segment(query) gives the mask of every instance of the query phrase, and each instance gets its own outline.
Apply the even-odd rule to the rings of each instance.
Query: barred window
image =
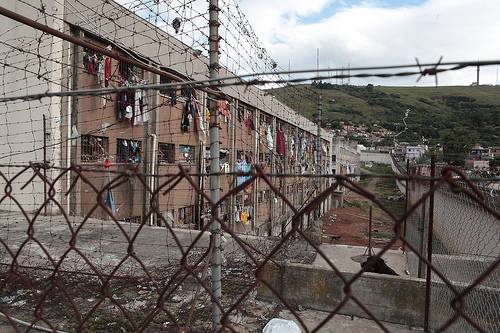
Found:
[[[143,76],[143,71],[139,68],[126,62],[120,61],[119,64],[119,72],[122,79],[128,81],[129,83],[134,82],[136,82],[142,80]]]
[[[195,159],[195,148],[194,146],[186,145],[179,145],[179,149],[181,156],[181,161],[187,163],[194,163]]]
[[[158,162],[161,164],[168,164],[175,163],[175,144],[167,143],[158,143]]]
[[[81,135],[81,162],[94,162],[99,161],[105,159],[108,155],[109,139],[110,138],[106,137],[87,135]]]
[[[179,221],[180,223],[185,224],[193,224],[194,222],[193,216],[194,216],[193,212],[194,210],[194,206],[186,206],[188,207],[183,207],[178,209]]]
[[[263,192],[265,191],[259,191],[258,194],[258,203],[262,203],[264,198],[263,197]]]
[[[116,159],[118,163],[141,163],[142,143],[141,141],[128,139],[117,139],[117,157]]]
[[[167,87],[159,90],[159,93],[163,95],[170,96],[171,92],[176,88],[171,87]],[[166,76],[161,75],[160,78],[160,84],[169,84],[173,82],[171,79]]]
[[[259,153],[259,163],[263,165],[270,165],[271,163],[271,153]]]

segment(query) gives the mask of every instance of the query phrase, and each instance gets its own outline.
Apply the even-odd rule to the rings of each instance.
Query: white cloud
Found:
[[[292,69],[316,68],[316,48],[320,48],[320,62],[322,67],[347,65],[356,66],[413,63],[415,56],[422,62],[434,62],[444,55],[444,61],[459,60],[488,60],[500,58],[500,44],[497,39],[500,34],[500,25],[498,21],[500,10],[500,2],[496,0],[430,0],[420,5],[395,7],[380,6],[379,2],[369,1],[353,6],[340,5],[339,10],[313,23],[303,23],[303,18],[313,14],[318,17],[331,1],[321,0],[241,0],[241,6],[259,37],[271,55],[285,68],[291,60]],[[468,85],[475,80],[475,69],[467,69],[459,72],[439,75],[439,84]],[[356,83],[401,84],[415,85],[415,78],[379,79],[355,80]],[[481,83],[494,84],[496,79],[496,66],[481,69]],[[427,85],[434,84],[434,78],[424,78],[419,84]]]

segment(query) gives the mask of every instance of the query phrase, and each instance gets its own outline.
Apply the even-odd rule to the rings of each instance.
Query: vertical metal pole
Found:
[[[369,215],[369,233],[368,250],[368,255],[371,256],[372,254],[372,207],[370,204]]]
[[[222,261],[221,254],[221,227],[218,220],[219,214],[218,207],[211,212],[213,220],[210,227],[213,244],[213,249],[211,259],[211,282],[212,304],[212,322],[214,330],[219,330],[221,323],[221,314],[222,310],[217,303],[221,301],[222,290],[221,281],[221,265]],[[219,131],[217,102],[210,98],[210,168],[212,175],[210,175],[210,188],[211,200],[213,204],[217,204],[220,198],[220,177],[219,148]],[[217,79],[219,75],[219,34],[218,29],[219,25],[219,13],[218,0],[209,0],[209,63],[210,79]],[[215,85],[216,81],[211,81],[211,85]]]
[[[276,117],[271,116],[272,125],[271,126],[273,133],[272,132],[273,140],[273,151],[270,151],[270,172],[274,174],[276,170],[275,166],[276,162],[275,158],[277,130],[276,121]],[[269,187],[270,196],[270,200],[269,204],[270,210],[269,216],[270,216],[269,228],[270,228],[269,236],[274,236],[274,219],[277,214],[274,213],[275,206],[274,202],[276,195]],[[272,177],[270,180],[273,185],[275,184],[275,177]]]
[[[44,166],[43,170],[44,182],[44,215],[47,215],[47,202],[46,204],[47,196],[47,175],[46,170],[48,161],[47,160],[47,139],[46,141],[47,136],[46,123],[46,117],[44,113],[43,115],[43,162]]]
[[[321,191],[321,180],[319,176],[322,172],[321,163],[321,130],[322,108],[322,96],[318,94],[317,109],[317,125],[316,148],[316,173],[318,177],[316,181],[317,195],[319,195]],[[318,207],[315,211],[315,218],[320,219],[320,208]]]
[[[427,255],[427,259],[428,263],[426,271],[426,290],[425,307],[424,332],[430,332],[429,322],[430,318],[430,308],[431,286],[431,270],[430,265],[432,261],[432,257],[433,247],[432,243],[433,241],[433,232],[434,200],[434,191],[431,190],[434,185],[435,169],[435,157],[434,153],[431,157],[431,174],[430,187],[431,191],[429,198],[429,221],[428,232]]]
[[[230,118],[231,129],[230,134],[231,132],[231,149],[230,147],[231,155],[231,162],[230,167],[231,167],[230,171],[234,171],[235,169],[237,159],[236,142],[236,117],[234,116]],[[236,197],[233,193],[230,197],[230,206],[228,210],[230,215],[229,217],[230,229],[234,231],[235,229],[235,200]],[[235,98],[234,102],[233,113],[235,116],[239,107],[239,102]],[[237,178],[234,174],[232,177],[232,188],[236,187],[236,180]],[[252,219],[252,225],[253,221]],[[253,231],[253,225],[252,226]]]
[[[419,251],[421,255],[423,255],[425,251],[425,237],[427,233],[426,231],[427,227],[426,221],[427,211],[426,206],[427,208],[427,199],[422,202],[421,214],[421,218],[419,223],[418,230],[420,233],[420,246]],[[421,278],[424,276],[423,271],[424,268],[423,261],[419,259],[418,266],[418,277]]]
[[[409,198],[409,180],[407,179],[405,183],[405,215],[408,210]],[[406,240],[407,228],[407,218],[406,216],[404,220],[403,231],[403,236]],[[406,174],[408,178],[410,175],[409,163],[409,159],[407,159],[406,168]],[[403,242],[403,253],[405,253],[406,249],[406,244],[407,243]]]
[[[260,232],[261,223],[257,220],[260,207],[258,201],[258,197],[260,190],[259,181],[255,181],[253,187],[255,192],[254,197],[253,209],[252,230],[255,233],[257,227],[259,227],[258,232]],[[255,109],[254,124],[256,124],[257,129],[254,134],[255,135],[254,144],[254,162],[255,164],[259,163],[260,147],[259,129],[260,125],[260,111],[257,109]]]

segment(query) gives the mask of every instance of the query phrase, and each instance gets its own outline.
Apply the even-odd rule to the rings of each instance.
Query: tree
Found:
[[[372,91],[373,93],[374,88],[373,84],[369,84],[366,86],[366,90],[371,93]]]
[[[465,160],[469,152],[472,147],[478,140],[478,136],[476,132],[462,127],[457,128],[447,129],[440,132],[440,139],[443,149],[443,159],[448,163],[454,165],[464,165]]]
[[[495,168],[500,168],[500,156],[495,157],[494,159],[490,160],[490,167]]]

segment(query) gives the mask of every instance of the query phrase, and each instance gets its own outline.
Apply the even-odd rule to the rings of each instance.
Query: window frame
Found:
[[[103,160],[109,156],[109,137],[102,136],[98,136],[90,135],[86,134],[81,136],[80,143],[80,161],[83,163],[94,163]],[[96,144],[88,142],[84,144],[85,139],[89,140],[93,139],[97,140],[101,140],[103,144],[96,148],[92,147]],[[83,158],[84,154],[84,150],[89,150],[88,149],[89,146],[91,151],[92,150],[91,154],[85,154],[93,157],[90,158]],[[100,154],[95,153],[98,149],[102,150]],[[86,149],[83,147],[87,147]]]
[[[117,163],[130,164],[138,164],[142,163],[142,142],[141,140],[129,139],[117,138],[116,141],[117,139],[116,161]],[[130,153],[136,154],[138,153],[131,152],[130,147],[130,141],[132,141],[138,144],[139,152],[138,151],[139,157],[139,161],[129,161],[129,159],[131,159],[133,155]],[[127,141],[127,157],[125,161],[124,159],[123,161],[121,152],[124,146],[123,145],[123,141]]]
[[[178,148],[181,158],[179,159],[181,163],[192,164],[196,163],[196,147],[192,145],[180,144],[179,143]],[[189,147],[191,152],[193,153],[189,154],[192,156],[190,160],[187,160],[184,155],[184,151],[182,149],[186,147]]]
[[[174,143],[158,142],[158,151],[157,155],[158,163],[161,164],[175,164],[176,158],[176,148]],[[168,145],[169,149],[167,149],[167,153],[164,153],[162,147],[167,147]]]

